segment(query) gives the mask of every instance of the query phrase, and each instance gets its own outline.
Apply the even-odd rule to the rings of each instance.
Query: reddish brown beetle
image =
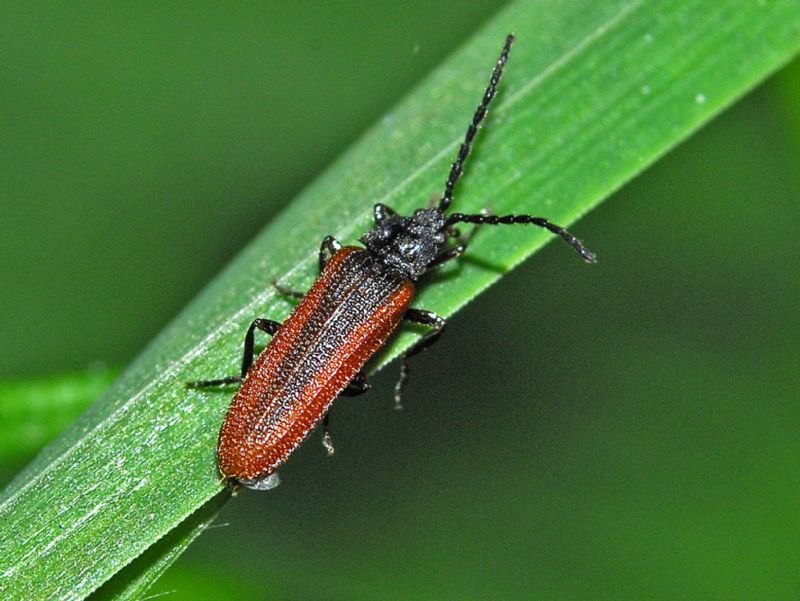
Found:
[[[457,223],[486,224],[533,224],[559,235],[590,263],[596,259],[577,238],[543,218],[526,215],[444,214],[452,202],[453,190],[461,174],[473,140],[495,94],[514,38],[509,34],[492,73],[488,87],[472,119],[449,174],[443,196],[435,208],[416,210],[410,218],[397,215],[390,207],[378,203],[374,208],[375,227],[360,239],[365,247],[343,247],[331,236],[324,238],[319,253],[320,275],[307,294],[280,289],[302,300],[283,324],[267,319],[254,319],[245,337],[241,376],[195,382],[188,385],[195,388],[242,382],[220,430],[218,447],[219,471],[227,479],[255,489],[269,489],[278,484],[276,470],[319,422],[323,421],[323,443],[330,454],[333,450],[327,425],[328,410],[339,395],[359,395],[369,388],[361,368],[380,349],[403,319],[429,326],[433,329],[403,354],[400,378],[395,389],[395,400],[398,406],[408,373],[408,359],[433,344],[444,330],[445,320],[432,312],[408,307],[415,292],[414,282],[428,271],[464,253],[467,244],[454,227]],[[255,328],[274,336],[271,342],[253,362]]]

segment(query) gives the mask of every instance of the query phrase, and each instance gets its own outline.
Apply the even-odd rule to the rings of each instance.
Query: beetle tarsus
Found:
[[[322,444],[326,452],[328,457],[334,455],[335,451],[329,426],[329,420],[330,412],[325,414],[323,421],[323,429]]]

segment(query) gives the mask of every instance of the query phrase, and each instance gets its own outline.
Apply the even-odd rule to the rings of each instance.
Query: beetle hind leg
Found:
[[[242,379],[241,376],[229,376],[224,378],[185,382],[185,387],[189,389],[198,389],[223,386],[233,384],[241,383]]]
[[[297,291],[289,288],[281,284],[277,280],[273,280],[272,283],[273,287],[282,295],[293,298],[297,299],[301,299],[304,297],[305,293],[301,291]]]

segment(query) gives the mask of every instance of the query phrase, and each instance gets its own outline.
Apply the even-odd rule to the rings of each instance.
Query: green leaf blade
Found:
[[[791,57],[800,47],[800,5],[792,1],[763,3],[703,2],[696,0],[677,7],[656,2],[551,2],[544,8],[520,3],[503,12],[420,86],[285,210],[175,322],[154,342],[99,403],[23,472],[0,501],[0,588],[5,598],[82,598],[101,585],[221,490],[214,457],[216,435],[230,396],[186,391],[183,381],[235,372],[241,335],[248,321],[257,315],[284,316],[290,307],[268,287],[273,278],[297,288],[311,281],[318,239],[331,232],[348,244],[369,227],[372,203],[382,201],[405,213],[423,204],[441,188],[452,157],[506,32],[514,30],[518,37],[500,93],[456,197],[456,209],[467,213],[488,206],[495,212],[532,212],[567,226]],[[550,239],[544,233],[524,229],[488,229],[475,239],[470,259],[458,267],[458,276],[422,290],[418,304],[448,316]],[[379,361],[385,364],[414,338],[403,334]]]
[[[4,434],[0,441],[0,462],[17,461],[36,452],[71,423],[111,384],[118,374],[117,370],[98,367],[85,372],[55,375],[29,380],[0,381],[0,424],[3,424]]]
[[[229,491],[224,491],[209,501],[188,518],[115,575],[113,578],[91,596],[94,601],[106,600],[121,601],[137,601],[145,598],[147,591],[193,541],[211,526],[219,511],[230,496]]]

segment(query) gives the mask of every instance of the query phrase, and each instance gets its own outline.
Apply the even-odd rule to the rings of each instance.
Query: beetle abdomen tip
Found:
[[[280,479],[278,474],[275,472],[270,474],[252,479],[234,479],[239,483],[247,488],[255,490],[269,490],[277,487],[280,483]]]

